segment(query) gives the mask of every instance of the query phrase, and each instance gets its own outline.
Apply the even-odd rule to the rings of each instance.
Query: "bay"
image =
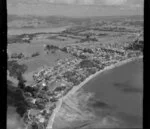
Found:
[[[142,126],[142,122],[143,100],[143,61],[144,60],[140,59],[139,60],[133,61],[115,68],[107,71],[97,76],[90,81],[84,85],[83,89],[88,92],[91,92],[95,94],[93,101],[91,106],[95,109],[97,115],[101,115],[102,113],[101,111],[100,114],[98,109],[103,109],[103,111],[107,111],[104,109],[111,109],[109,113],[110,114],[120,119],[130,126],[131,127],[140,127]]]

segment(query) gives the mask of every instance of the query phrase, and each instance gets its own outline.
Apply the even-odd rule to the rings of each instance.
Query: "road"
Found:
[[[52,129],[54,120],[56,115],[61,107],[62,103],[62,98],[60,99],[59,100],[56,105],[56,107],[53,112],[50,118],[46,129]]]

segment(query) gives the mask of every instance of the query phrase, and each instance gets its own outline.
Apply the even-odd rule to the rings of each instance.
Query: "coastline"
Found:
[[[94,78],[102,73],[106,72],[107,71],[115,68],[125,64],[136,60],[141,59],[144,57],[142,56],[138,57],[136,57],[127,59],[115,64],[108,66],[107,66],[102,70],[98,71],[94,74],[93,74],[88,77],[82,82],[77,86],[74,86],[70,92],[65,96],[62,98],[63,100],[67,98],[69,95],[73,94],[88,82]]]
[[[69,26],[64,26],[62,27],[56,27],[46,28],[48,27],[42,28],[43,27],[39,28],[30,28],[32,29],[28,28],[16,28],[14,29],[8,28],[8,35],[14,36],[13,35],[27,34],[42,33],[58,33],[67,29]]]
[[[49,120],[48,124],[47,129],[52,129],[53,125],[53,124],[55,117],[59,111],[63,102],[63,100],[64,100],[68,97],[73,94],[78,90],[81,88],[88,82],[97,76],[100,75],[100,74],[112,69],[123,65],[136,60],[141,59],[144,57],[142,56],[138,57],[136,57],[127,59],[115,64],[108,66],[107,66],[102,70],[98,71],[94,74],[93,74],[88,77],[82,82],[78,85],[73,87],[69,93],[65,96],[59,99],[58,103],[59,103],[53,113]]]

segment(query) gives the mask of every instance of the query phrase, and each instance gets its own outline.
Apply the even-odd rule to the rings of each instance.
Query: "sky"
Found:
[[[143,1],[145,0],[7,0],[7,6],[8,14],[27,15],[40,15],[45,16],[58,15],[76,17],[98,16],[103,16],[122,15],[142,15],[143,13]]]

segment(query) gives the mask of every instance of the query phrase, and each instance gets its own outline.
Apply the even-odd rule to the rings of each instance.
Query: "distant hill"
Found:
[[[22,16],[14,15],[8,15],[8,28],[30,28],[47,27],[52,27],[52,28],[65,26],[72,25],[86,25],[97,22],[97,21],[104,20],[102,21],[109,20],[124,20],[126,19],[131,21],[134,20],[139,21],[143,21],[143,16],[139,15],[129,16],[109,16],[91,17],[77,18],[61,16],[38,16],[26,15]]]

